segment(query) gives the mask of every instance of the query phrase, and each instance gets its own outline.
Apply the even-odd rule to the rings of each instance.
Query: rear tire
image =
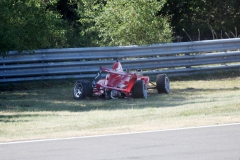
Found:
[[[133,98],[147,98],[147,87],[144,81],[140,80],[137,80],[134,85],[132,89],[132,92]]]
[[[83,99],[87,97],[91,97],[93,93],[92,83],[90,81],[86,80],[79,80],[75,83],[74,88],[73,95],[74,99],[78,100]]]
[[[156,80],[156,84],[158,93],[164,93],[169,94],[170,90],[170,83],[169,79],[166,74],[159,74],[158,76],[157,74]]]

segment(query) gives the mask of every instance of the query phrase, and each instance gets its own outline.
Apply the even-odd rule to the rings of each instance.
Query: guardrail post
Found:
[[[189,45],[188,49],[191,50],[192,50],[193,46],[194,45]],[[190,56],[190,53],[187,53],[184,55],[189,56]],[[186,66],[186,68],[191,68],[191,66]],[[190,61],[190,60],[189,59],[189,61]]]

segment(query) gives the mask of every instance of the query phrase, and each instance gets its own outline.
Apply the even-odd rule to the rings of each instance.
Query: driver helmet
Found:
[[[114,71],[123,71],[121,63],[117,60],[114,64],[112,68]]]

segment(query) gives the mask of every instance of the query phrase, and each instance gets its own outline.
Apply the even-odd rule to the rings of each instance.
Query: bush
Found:
[[[21,1],[11,0],[1,0],[0,3],[1,8],[0,13],[0,17],[1,21],[0,26],[0,54],[5,57],[10,50],[16,50],[20,52],[27,51],[31,52],[35,49],[44,48],[56,48],[63,47],[66,43],[67,39],[65,38],[66,30],[63,28],[67,26],[67,23],[62,20],[60,15],[56,12],[52,11],[46,9],[46,4],[38,1],[32,0]]]
[[[161,8],[164,4],[163,0],[158,1],[156,0],[143,0],[135,1],[123,0],[119,1],[113,0],[108,0],[106,5],[103,9],[103,12],[98,15],[95,19],[96,23],[96,27],[97,27],[99,31],[99,35],[101,39],[100,44],[105,46],[132,45],[141,45],[167,42],[171,42],[172,38],[172,31],[167,17],[157,16],[157,12],[161,10]]]

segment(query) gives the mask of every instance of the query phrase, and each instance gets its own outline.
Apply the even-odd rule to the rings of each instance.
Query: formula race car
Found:
[[[157,89],[158,93],[164,93],[168,94],[170,91],[170,86],[169,79],[166,74],[160,74],[156,76],[156,84],[150,81],[149,76],[143,76],[142,70],[138,70],[134,72],[130,72],[129,70],[123,71],[121,63],[117,60],[113,65],[112,69],[101,67],[97,74],[92,82],[88,80],[79,80],[75,83],[74,88],[73,95],[75,99],[79,100],[83,99],[87,97],[96,97],[108,99],[124,98],[128,97],[139,98],[147,98],[147,89]],[[100,79],[102,71],[107,73],[105,79]],[[148,84],[150,83],[155,87],[149,87]]]

